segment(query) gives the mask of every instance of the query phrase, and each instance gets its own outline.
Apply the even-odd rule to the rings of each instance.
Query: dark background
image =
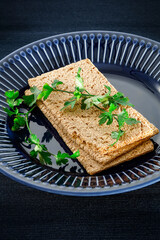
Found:
[[[11,239],[26,240],[39,239],[108,239],[144,239],[160,239],[160,183],[136,191],[113,196],[85,198],[61,196],[38,191],[27,187],[15,182],[0,174],[0,239],[5,240]],[[50,0],[40,1],[28,0],[24,1],[20,0],[1,0],[0,5],[0,59],[20,47],[33,41],[59,33],[82,30],[110,30],[121,31],[141,35],[155,40],[160,41],[160,1],[147,1],[126,1],[120,0],[114,1],[110,0],[106,1],[99,0],[99,1],[88,0],[74,1]]]

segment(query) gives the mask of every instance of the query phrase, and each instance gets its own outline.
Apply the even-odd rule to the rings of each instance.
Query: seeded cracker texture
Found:
[[[142,140],[139,145],[130,151],[122,155],[121,156],[109,161],[104,165],[103,165],[95,160],[90,154],[86,154],[86,152],[73,140],[68,137],[67,134],[63,134],[63,139],[66,143],[71,150],[72,148],[72,151],[76,151],[78,148],[80,151],[80,157],[78,157],[78,159],[90,175],[92,175],[102,171],[111,167],[132,159],[139,156],[147,153],[154,150],[154,147],[152,141],[149,140],[143,143],[142,144]],[[62,132],[58,125],[55,125],[55,127],[58,132]],[[52,116],[50,113],[48,120],[52,123]],[[46,108],[44,105],[41,110],[42,110],[43,113],[43,107]]]
[[[71,96],[69,93],[52,92],[46,101],[37,101],[38,106],[55,128],[71,150],[74,151],[79,148],[80,152],[80,157],[78,157],[79,162],[84,166],[89,174],[94,174],[107,168],[113,165],[121,163],[120,156],[127,153],[132,155],[126,157],[122,156],[124,162],[134,157],[141,152],[141,154],[153,150],[153,144],[150,142],[145,142],[160,131],[138,112],[131,107],[125,107],[129,114],[129,117],[135,118],[141,122],[134,125],[129,125],[125,124],[122,130],[127,131],[113,147],[108,147],[116,140],[111,138],[111,132],[119,130],[116,120],[110,125],[104,124],[100,126],[98,123],[100,112],[101,111],[93,107],[87,110],[81,110],[80,103],[77,103],[73,110],[69,107],[62,111],[59,110],[64,106],[64,102],[68,100]],[[74,91],[75,87],[75,77],[79,67],[81,68],[81,75],[84,81],[84,86],[91,94],[100,95],[104,94],[108,91],[103,85],[107,85],[111,87],[111,95],[115,94],[117,91],[89,60],[90,59],[86,59],[44,74],[35,78],[29,79],[28,82],[30,87],[37,86],[41,91],[44,84],[47,83],[51,85],[56,78],[64,83],[57,88],[64,90]],[[135,151],[136,146],[140,147],[139,144],[145,144],[145,149],[142,148]],[[122,106],[114,111],[114,113],[118,113],[122,110]],[[134,155],[128,152],[134,148]],[[28,90],[25,94],[29,94]],[[92,160],[95,164],[91,164]]]

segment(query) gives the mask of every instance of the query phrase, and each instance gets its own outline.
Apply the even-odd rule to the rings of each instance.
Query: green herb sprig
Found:
[[[118,131],[112,131],[111,136],[115,141],[111,146],[118,142],[121,136],[123,136],[125,132],[122,128],[125,123],[129,125],[140,123],[140,121],[138,121],[134,118],[130,118],[128,113],[125,107],[118,115],[113,112],[121,106],[135,106],[129,102],[129,98],[124,96],[124,93],[118,92],[111,97],[111,87],[104,85],[104,86],[108,91],[103,95],[92,95],[85,89],[84,84],[83,78],[80,76],[81,68],[79,68],[76,76],[75,77],[75,91],[67,91],[56,88],[64,82],[55,79],[50,87],[49,84],[45,83],[41,92],[36,86],[29,88],[32,94],[27,96],[23,96],[23,98],[19,98],[19,91],[10,90],[5,93],[7,102],[10,108],[3,108],[10,117],[14,116],[13,122],[12,131],[16,131],[25,126],[26,126],[31,136],[25,141],[30,145],[34,144],[35,145],[34,149],[30,153],[31,157],[35,158],[38,157],[41,163],[51,164],[51,156],[55,157],[57,165],[65,164],[68,162],[68,158],[75,158],[80,156],[79,150],[74,153],[70,155],[66,153],[61,153],[59,150],[56,155],[49,152],[45,145],[41,144],[37,136],[31,132],[29,125],[28,119],[29,115],[33,110],[36,106],[36,100],[46,100],[52,92],[61,92],[71,94],[74,96],[64,103],[64,107],[60,110],[63,110],[69,106],[73,109],[76,103],[81,100],[81,109],[88,109],[93,106],[97,108],[101,111],[99,123],[99,125],[106,123],[106,125],[110,125],[115,119],[118,124]],[[20,113],[18,107],[24,102],[31,109],[26,113]]]
[[[118,124],[118,131],[112,131],[111,136],[115,141],[114,143],[109,146],[112,146],[118,142],[120,138],[126,132],[121,128],[123,127],[125,123],[129,125],[140,123],[140,121],[139,121],[134,118],[130,118],[128,113],[126,109],[124,108],[118,115],[113,112],[121,106],[130,106],[134,107],[134,105],[130,103],[129,98],[124,96],[124,94],[120,92],[118,92],[112,96],[111,95],[111,88],[108,86],[104,85],[104,87],[109,91],[103,95],[93,95],[91,94],[85,89],[84,84],[83,78],[80,76],[81,68],[79,68],[76,76],[75,77],[75,91],[68,91],[57,89],[58,84],[59,85],[64,83],[57,80],[54,81],[51,88],[47,83],[43,87],[43,91],[49,91],[50,94],[53,91],[58,91],[71,94],[74,96],[64,103],[64,107],[60,110],[63,110],[69,106],[73,109],[76,103],[80,100],[81,100],[81,109],[88,109],[92,107],[93,106],[97,108],[102,112],[99,116],[100,120],[99,121],[99,125],[106,123],[106,125],[108,125],[112,124],[113,120],[116,120]],[[41,97],[43,97],[43,94],[40,94]],[[99,107],[100,104],[103,107]],[[106,108],[108,108],[108,111],[106,111]],[[43,99],[45,100],[45,96]]]
[[[29,132],[30,136],[24,141],[30,145],[34,145],[34,149],[30,152],[30,156],[35,159],[37,156],[42,164],[47,164],[52,165],[51,156],[54,156],[57,165],[65,164],[67,163],[69,158],[74,159],[81,155],[80,154],[79,150],[74,153],[71,156],[67,153],[61,153],[59,150],[57,154],[54,154],[50,153],[45,145],[40,143],[40,141],[36,135],[36,134],[32,133],[30,128],[29,125],[29,121],[28,119],[30,114],[34,109],[36,106],[36,101],[42,98],[42,96],[44,100],[46,100],[52,91],[52,89],[49,85],[45,84],[42,91],[41,91],[36,87],[34,87],[30,89],[32,94],[28,96],[23,96],[23,98],[18,98],[19,96],[19,91],[11,90],[5,92],[6,100],[10,108],[11,109],[5,108],[3,108],[6,113],[7,113],[9,117],[13,117],[13,125],[11,129],[13,131],[17,131],[22,128],[26,126]],[[23,102],[28,106],[30,107],[29,111],[26,113],[20,112],[18,108]],[[53,85],[55,89],[59,84],[63,83],[59,81],[55,81]]]
[[[97,108],[102,112],[99,116],[100,120],[99,121],[99,125],[106,123],[106,125],[108,125],[112,124],[113,120],[116,120],[118,124],[118,131],[114,131],[111,133],[111,137],[116,140],[115,141],[114,143],[109,146],[112,146],[118,142],[120,138],[126,132],[121,128],[123,127],[125,123],[129,125],[140,123],[140,121],[138,121],[134,118],[130,118],[128,113],[126,109],[124,108],[118,115],[113,112],[121,106],[130,106],[134,107],[134,105],[130,103],[129,98],[124,96],[123,92],[118,92],[115,94],[111,96],[111,89],[109,86],[105,85],[104,86],[107,90],[107,92],[103,95],[96,95],[90,94],[84,86],[84,81],[80,74],[82,68],[78,68],[78,71],[76,76],[75,77],[75,91],[68,91],[62,90],[57,88],[57,86],[63,84],[63,82],[56,80],[52,83],[52,87],[45,83],[43,87],[42,91],[38,90],[35,86],[31,89],[31,93],[32,91],[33,95],[27,96],[24,97],[24,101],[28,104],[30,103],[30,99],[35,102],[35,99],[41,99],[45,100],[49,96],[51,92],[56,91],[57,91],[74,95],[72,97],[64,103],[64,107],[60,110],[63,110],[69,106],[73,109],[76,103],[76,102],[81,101],[81,109],[88,109],[92,107],[93,106]],[[108,111],[105,110],[108,109]]]

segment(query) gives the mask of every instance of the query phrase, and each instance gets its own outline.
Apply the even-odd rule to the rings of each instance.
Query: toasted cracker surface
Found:
[[[93,107],[87,110],[81,110],[79,102],[72,110],[69,106],[64,112],[59,110],[64,106],[64,102],[68,100],[71,96],[70,94],[57,92],[52,92],[46,101],[38,101],[38,105],[44,114],[52,124],[56,128],[63,139],[67,136],[65,141],[68,146],[67,139],[72,140],[76,145],[80,146],[82,150],[98,163],[102,165],[103,167],[112,160],[128,152],[143,142],[148,140],[149,138],[158,133],[158,129],[154,126],[145,118],[141,114],[131,107],[125,107],[129,114],[129,116],[141,121],[142,122],[131,126],[125,124],[123,130],[127,132],[125,133],[114,147],[108,147],[115,141],[111,137],[111,132],[119,130],[116,120],[110,125],[103,124],[100,127],[98,123],[99,110]],[[41,90],[45,83],[51,84],[56,78],[64,83],[58,87],[63,90],[74,91],[75,85],[75,78],[78,68],[81,67],[81,75],[84,80],[84,85],[88,91],[92,94],[100,95],[104,94],[108,91],[103,85],[107,85],[111,87],[111,95],[115,94],[117,91],[105,77],[98,70],[91,62],[89,59],[87,59],[74,63],[59,69],[41,75],[28,81],[30,86],[36,86]],[[117,113],[123,109],[120,108],[114,112]],[[80,156],[79,161],[83,164]],[[70,147],[73,152],[74,147]]]
[[[91,154],[87,152],[78,144],[73,139],[68,136],[66,132],[64,132],[60,125],[56,125],[56,122],[54,122],[54,125],[56,129],[67,145],[74,153],[78,148],[80,152],[80,156],[77,158],[79,161],[90,175],[93,175],[97,173],[102,171],[119,164],[145,154],[149,152],[154,150],[154,147],[152,141],[148,140],[149,141],[139,141],[139,144],[137,145],[132,144],[132,150],[129,151],[124,154],[123,154],[118,157],[117,158],[108,160],[104,165],[97,161],[96,156],[94,149],[92,149]],[[38,104],[42,112],[47,110],[45,105],[41,105],[40,102]],[[48,114],[49,118],[47,119],[52,123],[53,123],[53,119],[51,114]]]

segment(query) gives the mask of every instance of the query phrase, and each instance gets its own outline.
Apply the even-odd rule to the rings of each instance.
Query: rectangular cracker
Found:
[[[103,165],[97,161],[96,160],[93,156],[87,153],[86,152],[86,151],[82,149],[80,145],[78,144],[65,133],[63,131],[60,127],[60,126],[55,123],[50,110],[47,111],[48,115],[48,119],[56,129],[60,134],[61,132],[61,136],[66,144],[73,152],[78,150],[77,149],[81,150],[80,151],[80,157],[77,158],[79,161],[90,175],[93,175],[97,173],[107,169],[113,166],[117,165],[126,161],[132,160],[132,159],[145,154],[149,152],[154,150],[154,146],[152,142],[152,141],[149,140],[144,142],[145,141],[140,141],[138,146],[135,147],[132,143],[132,146],[133,149],[118,157],[114,159],[109,161],[104,165]],[[43,107],[38,101],[38,105],[43,113],[44,113],[44,115],[47,108],[44,104]],[[92,149],[92,154],[94,151],[94,149]]]
[[[96,159],[91,156],[92,155],[86,153],[81,147],[80,145],[79,145],[72,139],[67,136],[67,133],[63,133],[63,132],[58,124],[57,126],[54,122],[50,111],[48,109],[48,119],[56,129],[60,134],[61,132],[61,136],[66,144],[73,152],[78,150],[77,149],[81,150],[80,151],[80,157],[77,158],[79,161],[90,175],[93,175],[97,173],[102,171],[126,161],[132,160],[132,159],[145,154],[154,150],[154,146],[152,142],[152,141],[149,140],[145,142],[141,141],[140,141],[138,146],[135,147],[132,143],[132,145],[133,149],[118,157],[114,159],[109,161],[104,165],[96,161]],[[43,113],[46,109],[46,106],[44,105],[42,107],[41,105],[41,110]],[[41,102],[38,102],[38,107],[40,103]],[[94,152],[94,148],[92,151]]]
[[[91,175],[93,175],[107,169],[115,166],[119,164],[123,163],[127,161],[129,161],[135,158],[150,152],[154,150],[154,146],[151,140],[149,140],[139,145],[133,149],[131,151],[124,154],[119,157],[116,158],[112,160],[105,165],[102,165],[95,161],[93,161],[90,157],[89,164],[88,161],[88,157],[84,151],[81,151],[81,159],[83,158],[85,168],[87,172]]]
[[[45,101],[39,101],[38,104],[39,107],[55,128],[59,125],[59,134],[64,138],[65,134],[69,139],[73,139],[75,143],[79,145],[83,151],[84,151],[99,163],[104,166],[112,160],[129,151],[137,146],[142,142],[147,140],[154,135],[158,133],[158,129],[150,123],[139,113],[134,109],[130,107],[126,107],[130,117],[133,117],[142,122],[132,126],[125,125],[123,130],[127,131],[113,147],[109,147],[114,141],[111,137],[111,132],[118,130],[117,124],[115,121],[110,125],[105,125],[99,126],[98,123],[99,110],[93,107],[88,110],[81,110],[79,104],[76,104],[74,109],[67,108],[66,110],[60,111],[64,104],[72,95],[58,92],[52,92],[48,99]],[[41,90],[45,83],[51,84],[55,79],[61,80],[64,84],[58,87],[61,89],[70,91],[74,91],[75,83],[75,76],[79,67],[82,67],[81,74],[84,80],[84,85],[88,91],[92,94],[100,95],[105,94],[107,90],[103,85],[107,85],[111,87],[111,95],[115,94],[117,91],[89,60],[87,59],[69,65],[42,75],[28,80],[30,86],[36,86]],[[119,108],[115,113],[121,111]],[[83,164],[81,158],[78,160]],[[73,147],[69,148],[73,151]]]

